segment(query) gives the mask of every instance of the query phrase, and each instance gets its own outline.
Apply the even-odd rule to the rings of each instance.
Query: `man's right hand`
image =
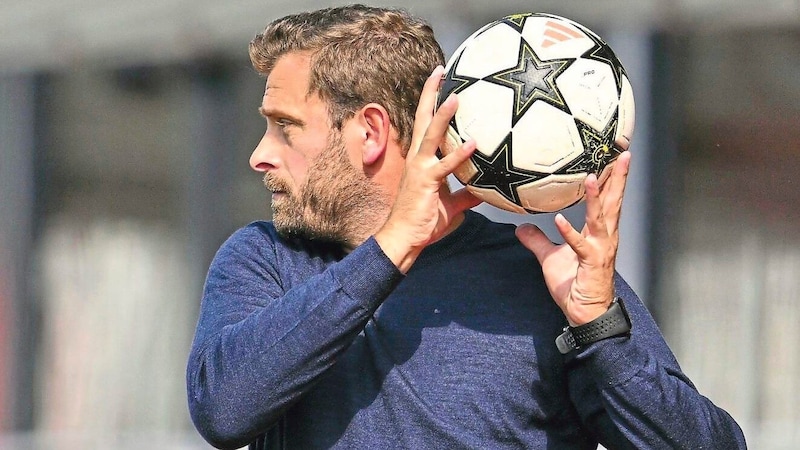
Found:
[[[445,100],[434,114],[437,93],[444,69],[440,65],[433,72],[424,85],[417,108],[413,135],[398,193],[386,223],[375,235],[376,240],[386,254],[404,274],[408,271],[421,251],[428,245],[444,236],[463,220],[463,212],[479,204],[480,200],[465,189],[450,193],[446,178],[460,165],[470,158],[475,150],[475,141],[468,141],[441,159],[437,157],[437,150],[444,139],[450,120],[457,110],[458,102],[454,94]]]

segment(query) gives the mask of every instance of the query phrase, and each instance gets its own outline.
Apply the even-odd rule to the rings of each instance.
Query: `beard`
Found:
[[[306,180],[297,191],[293,192],[289,183],[267,172],[263,181],[270,192],[283,194],[280,198],[272,200],[272,221],[279,235],[289,238],[299,238],[337,243],[351,248],[357,246],[373,233],[385,219],[390,207],[385,191],[352,165],[348,157],[341,135],[335,131],[328,145],[314,160],[308,170]]]

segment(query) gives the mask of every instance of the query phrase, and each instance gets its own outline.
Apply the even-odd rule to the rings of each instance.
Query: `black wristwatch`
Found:
[[[563,333],[556,338],[556,345],[561,354],[566,354],[571,351],[601,340],[613,337],[629,334],[631,329],[631,322],[621,298],[616,298],[606,312],[594,320],[585,324],[575,327],[567,326],[563,328]]]

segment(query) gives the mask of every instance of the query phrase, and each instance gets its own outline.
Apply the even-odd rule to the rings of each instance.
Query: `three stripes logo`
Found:
[[[561,23],[550,20],[548,20],[545,25],[542,44],[541,44],[543,48],[547,48],[553,45],[573,39],[585,38],[586,36],[578,30]]]

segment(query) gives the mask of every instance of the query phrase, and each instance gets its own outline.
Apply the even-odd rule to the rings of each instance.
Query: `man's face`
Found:
[[[371,232],[362,228],[374,226],[373,211],[385,206],[385,195],[353,164],[361,160],[357,155],[351,157],[341,133],[330,127],[326,105],[316,94],[308,95],[309,59],[301,54],[290,53],[280,58],[268,78],[260,111],[267,121],[267,131],[251,157],[250,163],[254,170],[264,173],[264,183],[272,193],[273,223],[282,235],[318,239],[337,242],[350,246],[358,245],[363,234]]]

